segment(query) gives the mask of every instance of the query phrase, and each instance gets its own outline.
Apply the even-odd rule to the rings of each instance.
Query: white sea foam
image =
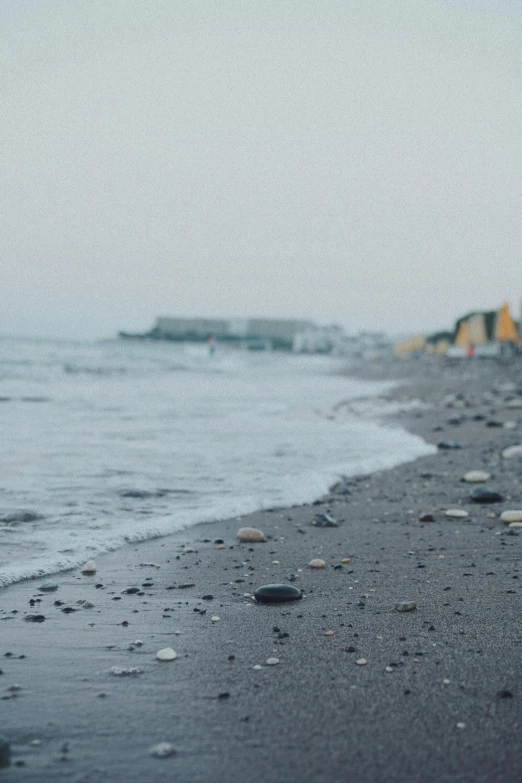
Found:
[[[114,342],[87,344],[0,340],[0,398],[1,443],[0,519],[21,510],[39,514],[39,519],[0,524],[0,585],[73,567],[98,554],[121,547],[127,543],[162,536],[201,522],[243,515],[257,509],[313,501],[341,476],[359,474],[390,467],[434,451],[425,441],[400,429],[372,423],[334,408],[340,400],[382,394],[390,385],[356,382],[342,375],[342,360],[223,351],[212,357],[204,350],[187,352],[177,345]]]

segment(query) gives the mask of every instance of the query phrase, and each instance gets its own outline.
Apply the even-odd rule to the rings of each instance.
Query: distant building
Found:
[[[125,338],[166,340],[184,342],[203,342],[211,339],[252,349],[285,350],[292,350],[297,335],[304,333],[312,333],[320,328],[308,320],[259,318],[243,319],[224,319],[169,317],[158,317],[154,326],[149,332],[142,334],[131,334],[120,331],[120,337]]]

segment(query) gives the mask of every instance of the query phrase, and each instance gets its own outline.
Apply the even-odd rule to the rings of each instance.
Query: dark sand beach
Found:
[[[521,459],[502,459],[502,449],[522,443],[522,361],[429,361],[359,365],[352,372],[369,378],[403,378],[404,384],[389,394],[389,401],[416,402],[389,419],[433,442],[459,440],[463,448],[445,450],[391,470],[351,479],[315,505],[261,512],[244,518],[212,523],[96,558],[97,574],[85,575],[76,570],[3,588],[0,594],[0,733],[11,741],[11,767],[0,770],[1,781],[109,783],[174,780],[186,783],[305,781],[514,783],[522,779],[522,629],[520,618],[522,535],[499,520],[501,511],[522,508]],[[304,591],[303,599],[287,604],[255,604],[250,595],[262,584],[289,581]],[[461,481],[473,469],[491,473],[487,486],[500,492],[504,501],[485,505],[472,502],[468,495],[476,485]],[[247,525],[262,529],[269,540],[251,546],[236,542],[237,529]],[[311,523],[323,511],[340,521],[337,528],[316,528]],[[151,754],[151,747],[169,742],[175,752],[163,759]],[[156,652],[170,646],[178,653],[175,661],[156,661]],[[464,519],[447,518],[445,510],[458,508],[470,513]],[[396,602],[416,601],[413,612],[397,612]],[[141,669],[141,673],[114,675],[112,667]],[[326,568],[310,569],[311,558],[323,558]],[[59,586],[47,594],[38,588],[50,580]]]

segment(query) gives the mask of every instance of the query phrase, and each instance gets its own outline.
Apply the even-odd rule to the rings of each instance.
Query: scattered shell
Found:
[[[522,527],[522,522],[512,522],[507,526],[511,529],[521,529]]]
[[[462,722],[458,722],[456,725],[457,728],[460,729],[464,729],[466,726],[466,724]]]
[[[85,563],[85,564],[82,569],[82,573],[85,574],[92,574],[96,573],[97,569],[96,564],[94,560],[90,560]]]
[[[261,670],[263,667],[261,665],[257,664],[258,665],[254,665],[253,668],[255,670]]]
[[[331,630],[327,632],[326,631],[325,636],[329,637],[333,637],[335,634],[335,632]]]
[[[149,750],[150,755],[159,758],[167,758],[177,753],[177,752],[173,745],[169,743],[165,742],[161,742],[156,745],[152,746]]]
[[[351,558],[347,557],[348,558],[343,558],[340,562],[345,564],[351,562]]]
[[[367,660],[364,658],[359,658],[361,659],[357,659],[355,663],[360,666],[365,665],[367,664]]]
[[[217,546],[218,551],[219,550],[221,550],[225,549],[225,545],[223,544],[221,544]]]
[[[134,647],[138,647],[143,645],[143,641],[138,639],[136,639],[131,643]]]
[[[196,551],[192,548],[190,547],[186,547],[183,549],[183,553],[186,554],[190,553],[194,553]]]
[[[279,664],[280,660],[280,659],[273,657],[269,658],[266,660],[267,665],[275,665]]]
[[[248,527],[244,527],[239,530],[237,534],[238,540],[242,542],[248,542],[252,543],[257,542],[263,542],[266,540],[265,535],[261,530],[253,528]]]
[[[478,470],[473,471],[469,471],[464,475],[463,480],[469,483],[479,483],[486,482],[490,478],[490,474],[486,472]]]
[[[308,565],[312,568],[324,568],[326,565],[325,561],[321,559],[312,559]]]
[[[506,459],[517,458],[522,457],[522,445],[516,445],[507,448],[502,451],[502,457]]]
[[[385,667],[385,672],[389,673],[393,673],[394,669],[392,668],[394,667],[388,666]]]
[[[449,509],[445,511],[445,515],[452,518],[465,518],[469,516],[468,512],[463,509]]]
[[[43,592],[53,592],[57,590],[58,588],[58,584],[51,582],[47,582],[41,585],[40,584],[39,590]]]
[[[414,601],[410,601],[408,602],[399,602],[395,604],[395,609],[399,612],[409,612],[417,608],[417,603]]]
[[[218,616],[212,616],[211,619],[212,622],[215,623],[219,622],[220,621],[220,617]]]
[[[505,510],[500,516],[501,521],[507,524],[518,522],[522,522],[522,510]]]
[[[160,650],[156,653],[156,657],[158,660],[167,661],[173,660],[177,658],[177,654],[172,648],[168,647],[169,648],[164,648]]]
[[[144,670],[138,667],[134,667],[124,668],[116,666],[113,666],[109,671],[112,675],[117,676],[133,676],[141,674]]]

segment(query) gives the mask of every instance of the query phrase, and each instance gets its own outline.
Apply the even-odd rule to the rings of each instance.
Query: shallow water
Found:
[[[212,357],[205,346],[184,347],[176,344],[111,341],[92,343],[1,339],[0,354],[0,584],[68,568],[97,553],[124,546],[126,542],[165,535],[198,522],[242,514],[262,508],[310,501],[321,495],[337,477],[389,467],[432,451],[423,440],[406,432],[333,411],[339,400],[380,393],[387,385],[353,381],[342,374],[344,363],[340,359],[220,350]]]

